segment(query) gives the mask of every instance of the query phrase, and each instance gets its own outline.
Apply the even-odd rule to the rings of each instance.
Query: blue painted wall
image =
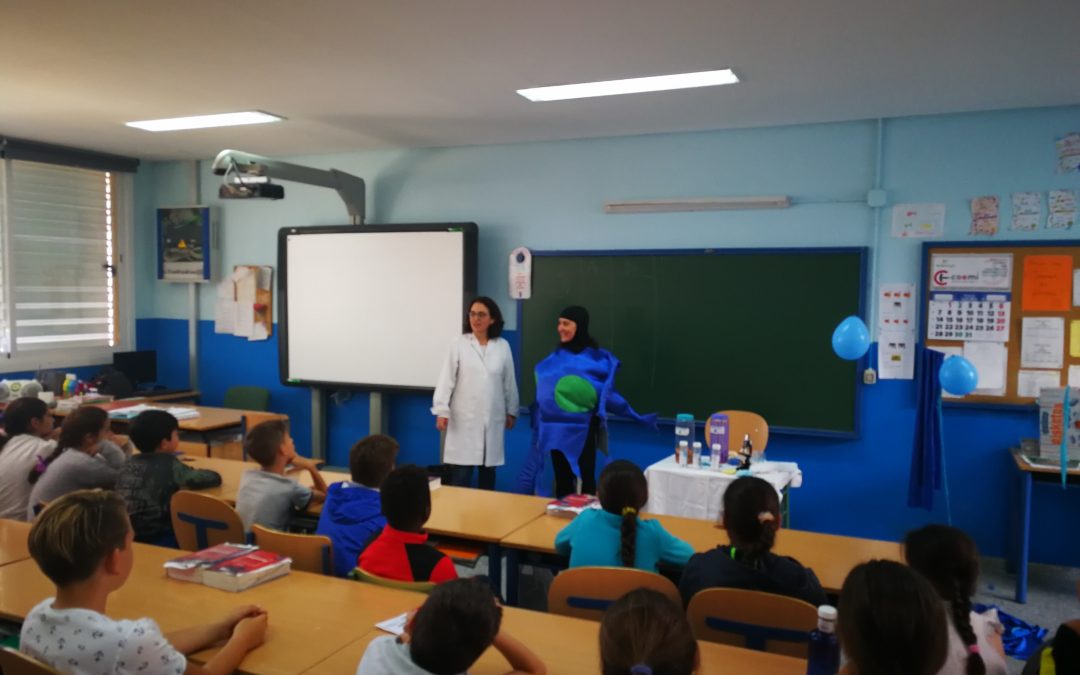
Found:
[[[369,188],[369,222],[476,221],[481,226],[479,291],[501,299],[511,333],[517,324],[516,308],[505,297],[506,254],[518,244],[537,249],[873,245],[876,216],[863,202],[876,166],[876,122],[862,122],[513,145],[294,157],[297,163],[348,171],[366,178]],[[1068,107],[887,120],[884,133],[883,184],[892,202],[944,202],[948,208],[946,239],[967,239],[968,198],[993,193],[1003,200],[1001,240],[1063,238],[1061,232],[1009,233],[1008,193],[1080,186],[1080,176],[1055,174],[1054,138],[1080,128],[1080,108]],[[945,516],[940,501],[934,514],[905,507],[914,409],[913,386],[907,382],[884,382],[864,388],[863,437],[855,442],[778,436],[770,441],[769,456],[800,462],[806,475],[804,486],[794,493],[794,525],[804,529],[898,540],[907,529]],[[346,223],[344,207],[333,192],[289,184],[282,202],[217,202],[217,180],[203,166],[197,186],[190,163],[145,164],[136,183],[139,345],[158,349],[166,384],[183,386],[187,379],[186,288],[157,282],[143,256],[153,256],[153,208],[188,202],[196,186],[222,211],[222,270],[237,264],[276,264],[275,231],[282,226]],[[1012,532],[1014,478],[1005,449],[1036,430],[1031,414],[948,409],[945,419],[954,521],[973,534],[986,554],[1003,555]],[[201,290],[199,380],[206,404],[219,402],[229,384],[261,384],[272,389],[272,408],[289,413],[299,448],[308,448],[309,392],[277,385],[276,340],[256,344],[212,333],[213,288]],[[787,194],[797,201],[790,210],[610,216],[601,211],[606,200]],[[1062,536],[1068,513],[1076,511],[1076,498],[1051,487],[1035,491],[1034,559],[1080,565],[1080,539]],[[402,461],[435,463],[438,444],[425,396],[392,396],[391,432],[403,443]],[[367,396],[359,393],[329,409],[329,459],[343,465],[349,445],[367,432]],[[885,214],[875,276],[880,283],[918,281],[919,242],[891,239]],[[645,464],[667,453],[670,436],[616,423],[613,433],[614,454]],[[525,424],[508,436],[508,465],[499,475],[499,487],[508,487],[530,442]],[[813,384],[793,376],[785,386],[813,395]]]

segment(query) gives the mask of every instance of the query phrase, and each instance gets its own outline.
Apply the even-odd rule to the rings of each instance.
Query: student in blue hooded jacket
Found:
[[[394,468],[399,445],[395,439],[385,435],[371,435],[360,440],[351,448],[349,457],[351,480],[330,484],[315,534],[328,536],[333,543],[334,574],[342,578],[357,566],[359,556],[368,543],[380,533],[386,524],[381,508],[379,485]]]

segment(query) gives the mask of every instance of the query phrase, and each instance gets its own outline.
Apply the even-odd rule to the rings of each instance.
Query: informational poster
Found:
[[[1022,231],[1033,231],[1037,229],[1042,214],[1042,194],[1038,192],[1018,192],[1011,195],[1012,205],[1012,229]]]
[[[162,208],[157,209],[158,279],[169,281],[192,282],[200,283],[209,281],[211,276],[211,211],[209,207],[194,206]]]
[[[879,333],[878,340],[878,373],[879,379],[913,379],[914,371],[914,359],[915,341],[914,328],[905,330],[884,330]]]
[[[1077,223],[1078,213],[1078,191],[1070,189],[1049,190],[1048,197],[1049,210],[1046,225],[1048,229],[1070,229]]]
[[[995,236],[999,228],[999,199],[995,196],[980,196],[972,199],[970,203],[971,213],[971,225],[969,235]]]
[[[1005,396],[1008,353],[1006,346],[1002,343],[988,342],[965,342],[963,354],[972,364],[978,373],[978,387],[974,393],[979,395],[996,396]]]
[[[215,309],[215,333],[230,334],[253,341],[267,340],[272,332],[272,288],[273,268],[269,266],[236,265],[232,274],[218,285]]]
[[[892,236],[898,238],[938,238],[943,236],[945,219],[945,204],[937,203],[894,204],[892,211]]]
[[[1025,312],[1032,311],[1068,311],[1071,307],[1073,260],[1072,255],[1029,255],[1024,260],[1021,289],[1022,297],[1022,308]]]
[[[1018,375],[1017,396],[1026,397],[1037,398],[1042,388],[1053,388],[1061,386],[1061,375],[1060,371],[1032,370],[1019,370]]]
[[[1021,368],[1032,368],[1061,369],[1064,363],[1065,319],[1060,317],[1024,317],[1022,322],[1021,345]]]
[[[911,284],[882,284],[880,288],[879,309],[880,322],[879,330],[914,328],[915,320],[915,286]]]
[[[1058,161],[1057,168],[1057,173],[1073,173],[1080,172],[1080,133],[1070,133],[1056,141],[1056,145]]]
[[[1008,341],[1011,309],[1011,293],[982,293],[978,292],[956,293],[931,292],[928,309],[927,326],[927,340],[956,340],[1003,343]]]
[[[944,253],[931,255],[930,278],[929,283],[932,290],[994,290],[1011,291],[1012,282],[1013,256],[1009,253],[983,255],[979,254],[961,254]]]
[[[1080,387],[1080,366],[1072,365],[1068,369],[1068,386],[1073,387]]]

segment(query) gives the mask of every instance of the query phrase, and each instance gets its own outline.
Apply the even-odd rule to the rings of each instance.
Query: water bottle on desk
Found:
[[[711,466],[711,453],[703,447],[702,443],[695,441],[693,445],[694,447],[694,453],[697,458],[698,468],[707,469]]]
[[[836,632],[837,608],[827,605],[823,605],[818,608],[818,628],[810,633],[808,648],[808,658],[807,675],[834,675],[838,672],[840,664],[840,649]]]
[[[676,465],[681,466],[688,466],[688,458],[690,451],[689,443],[685,440],[682,440],[677,443],[675,454],[676,458]]]

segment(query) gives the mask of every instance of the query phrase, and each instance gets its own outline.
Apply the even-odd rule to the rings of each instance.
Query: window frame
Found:
[[[92,169],[110,174],[112,186],[112,207],[113,263],[115,270],[115,298],[114,321],[116,334],[114,346],[73,347],[65,346],[19,352],[15,338],[11,251],[12,233],[8,196],[11,186],[12,162],[25,160],[4,158],[0,167],[0,239],[2,243],[0,266],[3,276],[3,303],[0,307],[0,322],[11,331],[11,353],[0,353],[0,375],[21,372],[34,372],[41,369],[58,369],[111,364],[113,352],[132,350],[135,344],[135,293],[133,256],[134,246],[134,175],[123,171]]]

